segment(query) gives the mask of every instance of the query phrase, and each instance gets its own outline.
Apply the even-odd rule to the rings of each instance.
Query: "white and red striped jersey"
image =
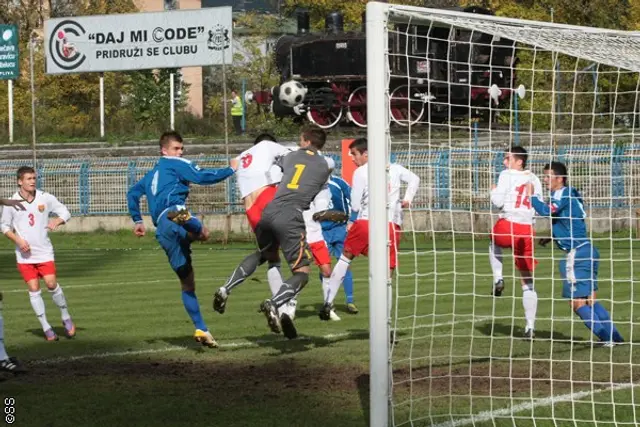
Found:
[[[542,194],[542,186],[539,178],[528,170],[520,171],[512,169],[506,169],[501,172],[499,176],[498,183],[495,189],[491,190],[491,203],[502,210],[498,216],[514,223],[532,225],[534,222],[534,211],[531,205],[530,196],[528,189],[528,184],[533,184],[534,190],[534,194]]]
[[[16,254],[17,262],[33,264],[54,261],[54,253],[53,246],[49,238],[47,226],[49,221],[49,214],[54,213],[66,222],[72,217],[68,209],[51,194],[36,189],[35,199],[30,203],[25,201],[17,191],[10,199],[21,200],[26,211],[18,211],[10,207],[4,207],[0,221],[0,228],[4,234],[11,230],[27,242],[30,247],[29,253],[23,253],[16,246]]]
[[[282,178],[282,170],[274,164],[275,159],[280,156],[287,154],[290,150],[277,143],[270,141],[263,141],[242,152],[237,158],[239,162],[236,174],[237,184],[242,198],[244,198],[256,190],[266,186],[279,183]]]
[[[403,220],[402,201],[412,202],[420,183],[420,179],[417,175],[398,164],[391,164],[389,168],[388,181],[388,189],[389,221],[401,226]],[[357,219],[368,219],[369,215],[368,163],[357,168],[353,175],[352,183],[351,202],[352,212],[357,212]],[[404,197],[400,199],[401,184],[404,182],[407,186]]]

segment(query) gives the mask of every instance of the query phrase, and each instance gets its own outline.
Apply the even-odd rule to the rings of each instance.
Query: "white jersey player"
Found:
[[[328,295],[325,296],[325,303],[319,314],[320,320],[328,320],[329,314],[333,308],[333,301],[350,265],[351,260],[359,255],[368,255],[369,235],[368,219],[369,215],[368,160],[367,140],[363,137],[352,142],[349,147],[355,163],[358,167],[354,173],[352,181],[351,204],[352,211],[343,253],[333,270],[329,282]],[[402,209],[409,207],[417,191],[420,181],[417,175],[398,164],[391,164],[389,168],[388,191],[389,202],[391,207],[389,221],[389,265],[391,269],[395,269],[397,262],[397,244],[402,222]],[[400,200],[401,182],[407,183],[407,187],[404,197]]]
[[[516,267],[520,272],[523,295],[523,304],[526,322],[525,337],[529,339],[534,338],[535,322],[538,297],[534,288],[532,275],[537,262],[533,257],[534,235],[534,211],[531,205],[529,189],[532,184],[535,194],[542,194],[541,182],[536,175],[525,169],[528,155],[525,149],[518,146],[513,146],[505,153],[504,162],[505,170],[500,173],[497,186],[495,184],[491,191],[491,201],[493,205],[500,209],[499,219],[492,229],[489,256],[494,278],[493,285],[493,295],[498,296],[502,295],[504,288],[502,253],[502,248],[512,248]]]
[[[24,166],[18,169],[17,178],[19,189],[11,198],[22,201],[26,211],[16,211],[12,209],[4,209],[0,221],[0,226],[6,237],[15,243],[18,269],[27,285],[29,292],[31,305],[42,327],[46,341],[54,341],[59,339],[46,319],[44,302],[41,295],[40,278],[44,280],[54,302],[60,308],[62,321],[67,337],[72,338],[77,332],[68,310],[66,300],[61,287],[57,281],[55,260],[53,247],[48,235],[48,230],[55,230],[59,226],[67,222],[71,217],[68,209],[51,194],[36,189],[36,173],[33,168]],[[56,214],[54,218],[49,218],[50,213]]]

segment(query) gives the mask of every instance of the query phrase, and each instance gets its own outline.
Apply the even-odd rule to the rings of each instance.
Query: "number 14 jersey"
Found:
[[[534,211],[531,205],[530,199],[531,195],[528,191],[528,183],[533,184],[534,190],[534,194],[542,194],[542,187],[539,178],[528,170],[522,171],[507,169],[500,173],[497,186],[491,192],[491,200],[492,204],[501,209],[500,217],[514,223],[532,225],[534,222]]]

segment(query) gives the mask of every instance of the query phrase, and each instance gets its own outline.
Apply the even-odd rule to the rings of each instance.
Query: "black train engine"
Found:
[[[490,101],[495,108],[508,105],[514,85],[515,43],[489,34],[434,23],[426,26],[399,24],[389,31],[390,61],[390,119],[398,125],[405,126],[427,120],[438,121],[453,121],[475,116],[488,116]],[[261,104],[271,104],[275,116],[302,115],[318,126],[327,129],[346,121],[363,128],[367,127],[366,106],[366,54],[365,17],[363,13],[361,31],[344,32],[342,16],[339,12],[333,12],[326,17],[324,33],[309,33],[309,14],[304,11],[298,13],[298,35],[283,35],[275,45],[275,57],[282,84],[292,79],[298,81],[308,89],[302,105],[291,108],[279,101],[279,87],[274,87],[271,92],[253,94],[252,99]],[[457,9],[465,13],[493,14],[486,9],[475,7]],[[492,85],[495,97],[490,96]]]

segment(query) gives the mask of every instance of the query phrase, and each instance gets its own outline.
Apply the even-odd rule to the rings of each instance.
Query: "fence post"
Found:
[[[612,163],[611,167],[612,173],[611,186],[611,194],[613,203],[613,207],[622,207],[625,202],[625,187],[622,161],[625,149],[624,146],[614,146],[611,161]]]
[[[443,209],[447,204],[449,209],[451,208],[450,191],[450,174],[451,172],[448,168],[450,153],[447,151],[441,151],[438,156],[437,164],[436,185],[438,193],[437,201],[436,205],[438,209]]]
[[[81,164],[79,179],[79,205],[81,215],[87,215],[89,211],[90,200],[89,171],[90,165],[88,161],[86,161]]]

